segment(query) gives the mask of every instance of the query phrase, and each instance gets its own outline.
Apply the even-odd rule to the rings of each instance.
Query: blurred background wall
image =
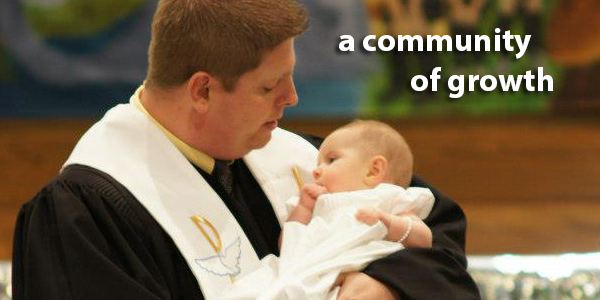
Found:
[[[415,154],[417,173],[460,204],[469,219],[467,249],[469,254],[587,252],[600,251],[600,80],[600,2],[591,0],[302,0],[311,15],[311,27],[297,42],[297,63],[296,81],[300,104],[288,111],[282,127],[323,136],[355,117],[381,119],[396,127],[407,139]],[[13,0],[0,2],[0,260],[10,260],[12,231],[19,207],[54,177],[80,135],[111,106],[126,101],[145,76],[150,22],[157,0]],[[341,53],[336,51],[340,35],[351,34],[359,43],[366,34],[448,35],[471,34],[493,35],[495,28],[532,36],[528,51],[519,61],[509,52],[363,52]],[[541,67],[554,77],[554,92],[467,92],[461,99],[449,100],[448,90],[415,92],[410,89],[410,79],[417,74],[429,75],[436,66],[442,66],[442,87],[450,75],[518,75]]]

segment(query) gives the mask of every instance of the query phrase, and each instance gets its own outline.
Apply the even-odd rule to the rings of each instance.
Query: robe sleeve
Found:
[[[467,264],[464,251],[465,247],[466,217],[460,207],[451,200],[415,176],[410,185],[430,188],[435,196],[434,206],[430,214],[424,221],[431,228],[433,236],[433,248],[406,248],[369,264],[363,272],[385,284],[397,292],[401,299],[440,299],[457,300],[480,299],[478,288],[466,270]]]
[[[123,196],[114,189],[105,189],[106,185],[83,184],[66,180],[56,180],[47,186],[28,203],[23,206],[18,217],[15,231],[13,251],[13,291],[14,299],[170,299],[171,297],[165,274],[160,269],[157,260],[162,255],[156,255],[145,237],[141,233],[145,225],[133,212]]]

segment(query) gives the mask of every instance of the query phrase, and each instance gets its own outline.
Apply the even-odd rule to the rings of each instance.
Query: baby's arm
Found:
[[[306,225],[310,222],[317,197],[327,192],[326,188],[313,183],[303,185],[301,190],[300,197],[297,205],[291,212],[286,222],[294,221],[299,222]],[[281,247],[282,235],[280,234],[278,242],[279,247]]]
[[[394,215],[375,208],[370,208],[366,209],[361,209],[357,212],[356,217],[358,220],[370,225],[375,224],[379,219],[388,229],[388,234],[386,238],[391,241],[398,241],[403,238],[402,244],[406,247],[429,248],[432,246],[432,234],[430,228],[418,217],[413,213],[403,213],[398,215]],[[407,233],[408,235],[404,237]]]

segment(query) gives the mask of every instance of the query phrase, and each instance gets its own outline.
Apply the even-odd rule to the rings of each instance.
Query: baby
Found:
[[[431,247],[432,239],[431,231],[422,221],[430,212],[434,202],[433,195],[428,189],[408,187],[412,174],[412,153],[401,135],[388,125],[374,121],[355,121],[336,130],[326,138],[319,149],[318,164],[313,173],[315,182],[303,186],[299,197],[288,200],[289,215],[282,229],[280,257],[269,255],[262,259],[260,267],[239,279],[224,293],[224,299],[335,299],[339,290],[332,287],[340,273],[362,269],[370,262],[406,247]]]
[[[407,189],[412,176],[413,157],[407,144],[400,134],[387,124],[375,121],[357,120],[336,130],[325,139],[319,150],[318,165],[313,174],[316,183],[307,184],[302,187],[301,194],[298,204],[292,211],[288,220],[308,224],[312,218],[315,202],[319,196],[328,193],[336,193],[377,188],[382,183],[396,184]],[[397,215],[391,214],[374,207],[359,208],[356,214],[357,219],[371,225],[381,220],[388,230],[386,239],[400,242],[406,247],[431,247],[432,240],[431,231],[413,211],[406,211]]]

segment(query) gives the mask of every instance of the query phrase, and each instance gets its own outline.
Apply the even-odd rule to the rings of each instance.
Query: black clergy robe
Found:
[[[171,238],[127,189],[107,174],[87,166],[71,165],[21,208],[15,231],[13,257],[13,297],[19,299],[203,299],[199,285]],[[432,211],[425,221],[433,233],[433,249],[405,249],[369,264],[363,272],[396,290],[402,299],[480,299],[477,287],[467,272],[464,252],[466,220],[462,210],[452,201],[432,188],[436,201]],[[236,199],[227,196],[217,180],[202,170],[197,169],[221,197],[240,225],[260,258],[270,253],[278,254],[277,242],[281,229],[269,201],[242,160],[236,160],[232,166],[235,182]],[[413,178],[411,185],[431,188],[418,178]]]

